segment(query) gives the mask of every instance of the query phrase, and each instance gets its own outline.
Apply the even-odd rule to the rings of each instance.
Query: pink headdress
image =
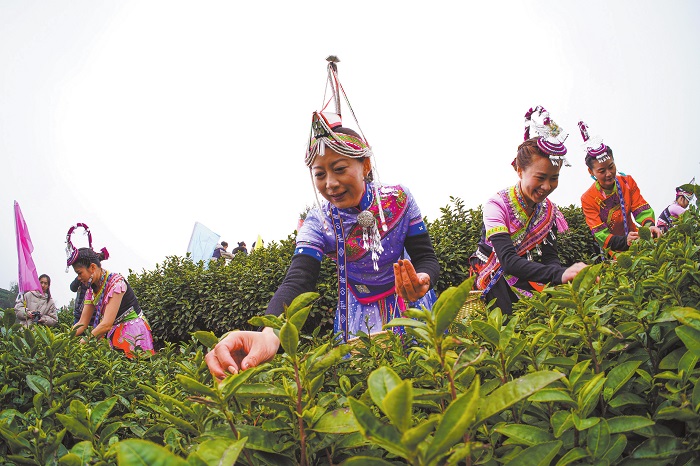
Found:
[[[604,162],[610,159],[610,155],[608,151],[608,147],[604,144],[602,138],[598,137],[590,138],[588,131],[588,126],[583,121],[579,121],[578,125],[584,142],[583,146],[586,152],[586,158],[591,158],[596,160],[599,162]]]
[[[568,134],[550,118],[549,113],[541,105],[528,110],[525,115],[525,126],[524,141],[537,136],[537,144],[540,150],[549,157],[553,165],[557,166],[561,163],[567,166],[571,166],[565,156],[567,152],[564,143],[568,136]]]
[[[84,234],[88,236],[88,246],[92,251],[92,237],[88,226],[84,223],[78,223],[75,225],[70,227],[66,236],[66,243],[67,265],[66,272],[68,272],[68,267],[75,263],[79,255],[79,249],[74,246],[72,242],[72,236],[76,229],[81,228],[84,230]],[[109,259],[109,253],[106,248],[102,248],[100,251],[104,255],[103,260]]]

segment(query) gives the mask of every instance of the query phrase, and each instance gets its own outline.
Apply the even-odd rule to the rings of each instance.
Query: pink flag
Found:
[[[16,200],[14,204],[16,233],[18,257],[18,287],[21,294],[29,291],[42,289],[38,278],[36,267],[32,258],[33,246],[28,230],[19,205]]]

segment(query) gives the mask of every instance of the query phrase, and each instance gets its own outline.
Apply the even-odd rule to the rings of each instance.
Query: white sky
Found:
[[[563,169],[559,188],[550,197],[560,205],[577,204],[591,182],[584,165],[577,123],[581,118],[614,149],[619,169],[633,175],[657,214],[673,200],[674,188],[700,173],[696,135],[700,124],[700,2],[694,1],[392,1],[231,1],[1,0],[0,5],[0,226],[0,288],[18,280],[12,201],[19,201],[33,240],[38,271],[52,276],[52,292],[59,306],[69,303],[72,272],[65,274],[65,231],[79,221],[90,225],[96,249],[107,246],[113,256],[104,266],[115,271],[151,269],[170,255],[184,255],[195,220],[205,224],[233,246],[237,241],[280,240],[293,231],[299,214],[314,198],[303,156],[312,112],[320,107],[324,91],[326,55],[338,54],[341,80],[376,155],[382,182],[408,185],[428,219],[435,219],[452,194],[473,208],[517,179],[509,164],[523,135],[523,115],[530,106],[543,105],[570,134],[567,146],[573,167]],[[344,112],[346,125],[354,128],[349,111]]]

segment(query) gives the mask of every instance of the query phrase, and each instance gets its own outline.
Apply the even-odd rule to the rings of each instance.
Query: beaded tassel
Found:
[[[359,213],[357,220],[363,231],[362,238],[362,246],[365,250],[370,251],[372,255],[373,267],[375,271],[379,271],[378,264],[379,256],[383,253],[384,249],[381,243],[381,236],[377,227],[377,223],[373,215],[370,211],[366,210]]]

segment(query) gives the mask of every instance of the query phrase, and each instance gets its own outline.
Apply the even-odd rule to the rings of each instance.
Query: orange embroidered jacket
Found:
[[[599,245],[603,248],[619,251],[628,249],[626,238],[628,232],[637,231],[637,225],[644,225],[648,223],[653,226],[655,222],[654,212],[642,196],[636,183],[630,175],[617,174],[617,183],[611,194],[606,194],[597,181],[585,192],[581,198],[583,212],[588,226]],[[626,233],[622,214],[622,210],[617,186],[620,186],[626,214],[628,231]],[[615,237],[619,237],[618,241]]]

